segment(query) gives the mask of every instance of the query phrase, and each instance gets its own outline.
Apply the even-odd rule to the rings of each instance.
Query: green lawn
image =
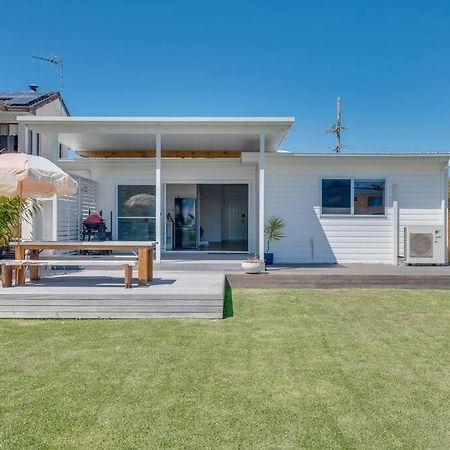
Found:
[[[450,291],[353,289],[347,290],[233,290],[233,317],[217,321],[199,320],[0,320],[0,448],[238,448],[242,449],[309,448],[450,448]]]

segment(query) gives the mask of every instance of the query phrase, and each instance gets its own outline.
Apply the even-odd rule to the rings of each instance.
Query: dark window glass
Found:
[[[355,180],[354,185],[354,215],[385,215],[385,203],[384,196],[385,190],[385,180]]]
[[[12,135],[10,136],[9,137],[9,151],[16,152],[18,151],[18,136],[16,135]]]
[[[351,179],[324,179],[322,182],[322,214],[351,214]]]
[[[118,240],[133,241],[142,241],[155,240],[156,233],[155,230],[155,218],[118,218]]]
[[[155,186],[149,185],[118,185],[118,239],[134,241],[141,240],[155,240],[155,216],[156,212],[155,195]]]
[[[155,205],[156,207],[155,196],[155,186],[147,185],[118,185],[118,217],[155,217],[156,212]]]
[[[33,144],[32,146],[33,140],[33,134],[32,130],[28,130],[28,148],[27,150],[28,154],[32,154],[33,153],[32,148],[33,150]]]
[[[0,135],[0,150],[5,151],[8,149],[8,136],[4,135]]]

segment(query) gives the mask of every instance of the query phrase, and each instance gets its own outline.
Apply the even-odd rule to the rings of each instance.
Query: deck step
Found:
[[[215,299],[196,301],[187,301],[183,299],[160,301],[142,301],[130,300],[130,302],[114,302],[106,300],[100,301],[88,301],[84,300],[76,301],[65,300],[57,301],[53,299],[40,302],[21,299],[5,301],[0,299],[0,318],[62,318],[84,318],[97,317],[102,318],[153,317],[200,317],[221,318],[223,314],[223,299]]]
[[[165,317],[188,318],[223,318],[225,278],[223,273],[186,273],[159,272],[154,280],[146,286],[138,286],[135,279],[133,289],[124,290],[117,276],[102,276],[100,271],[87,270],[80,273],[45,277],[38,281],[0,290],[0,318],[161,318]]]
[[[154,312],[108,312],[104,313],[87,311],[68,312],[62,311],[41,311],[33,312],[29,311],[21,312],[13,311],[1,313],[0,318],[5,319],[131,319],[154,318],[193,318],[216,319],[221,319],[223,315],[222,309],[221,311],[207,312],[170,312],[166,311]]]

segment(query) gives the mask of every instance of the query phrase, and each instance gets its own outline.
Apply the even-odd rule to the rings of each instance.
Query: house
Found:
[[[115,240],[158,240],[156,257],[159,262],[168,252],[247,253],[264,254],[264,224],[270,216],[280,216],[286,223],[285,238],[273,244],[276,261],[283,263],[370,263],[397,264],[404,251],[404,227],[414,225],[438,225],[444,230],[437,245],[447,248],[447,188],[449,155],[433,153],[319,154],[280,151],[280,146],[295,121],[290,117],[243,117],[233,118],[211,117],[55,117],[19,116],[18,124],[35,133],[53,134],[60,144],[77,152],[79,159],[59,159],[60,166],[79,180],[80,188],[76,196],[54,201],[51,226],[53,239],[79,239],[81,218],[89,210],[101,211]],[[24,143],[23,152],[31,148]]]
[[[17,92],[0,92],[0,153],[7,152],[17,152],[20,146],[23,150],[26,139],[28,147],[27,151],[31,153],[31,147],[33,144],[33,151],[37,154],[55,160],[63,151],[56,138],[55,135],[43,135],[36,133],[29,129],[27,132],[29,136],[25,136],[25,127],[18,124],[17,116],[70,116],[69,112],[59,92],[38,92],[38,85],[32,84],[29,91]]]
[[[57,135],[35,132],[19,122],[18,117],[34,117],[57,116],[66,117],[70,115],[68,110],[59,92],[40,92],[37,85],[31,84],[28,91],[12,92],[0,92],[0,153],[19,151],[42,156],[57,163],[59,159],[68,150],[57,140]],[[49,238],[53,237],[52,228],[52,218],[54,213],[49,206],[53,202],[45,202],[47,207],[41,211],[33,226],[27,222],[23,224],[24,236],[29,238],[39,236]]]

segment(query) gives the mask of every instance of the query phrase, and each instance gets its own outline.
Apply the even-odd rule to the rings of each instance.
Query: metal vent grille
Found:
[[[410,257],[431,258],[433,257],[433,233],[410,233],[410,244],[409,253]]]

